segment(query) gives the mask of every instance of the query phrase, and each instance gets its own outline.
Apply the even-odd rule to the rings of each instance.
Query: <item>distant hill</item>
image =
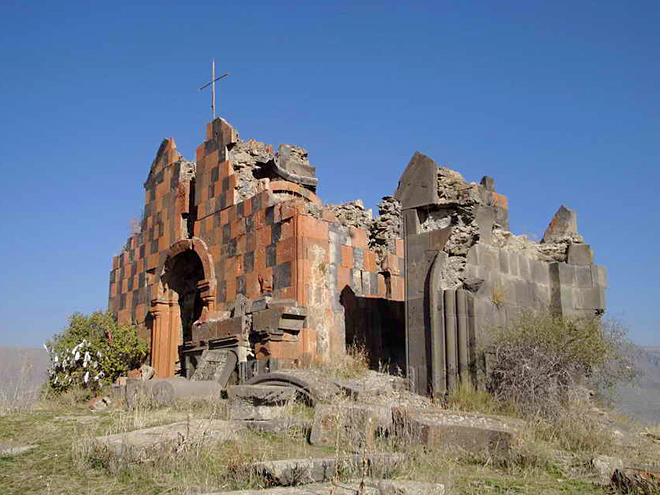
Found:
[[[642,347],[636,365],[643,373],[638,386],[623,386],[619,387],[617,395],[614,399],[615,408],[621,412],[641,422],[660,424],[660,347]]]
[[[38,396],[41,386],[45,381],[47,377],[46,371],[50,363],[49,354],[43,349],[34,349],[4,346],[0,346],[0,401],[12,401],[33,400]]]

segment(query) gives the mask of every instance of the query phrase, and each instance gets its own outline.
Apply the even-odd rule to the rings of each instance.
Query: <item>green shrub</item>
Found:
[[[110,383],[129,370],[140,366],[147,353],[147,344],[139,338],[136,327],[128,325],[118,325],[110,313],[97,311],[89,315],[75,313],[69,317],[69,326],[44,344],[51,357],[48,385],[50,389],[57,392],[62,392],[74,387],[81,387],[95,392],[104,384]]]
[[[512,404],[523,414],[540,414],[546,416],[555,416],[562,413],[577,385],[587,385],[599,391],[608,390],[618,382],[632,380],[638,375],[632,360],[634,346],[626,338],[624,329],[620,325],[595,317],[562,317],[544,313],[523,313],[507,326],[494,329],[488,352],[489,391],[500,401]]]

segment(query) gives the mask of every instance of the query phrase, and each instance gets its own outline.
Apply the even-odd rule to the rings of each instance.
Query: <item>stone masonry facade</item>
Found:
[[[568,316],[603,313],[605,307],[606,269],[593,263],[593,252],[578,233],[575,212],[561,206],[540,243],[509,233],[508,200],[496,191],[494,180],[485,176],[479,184],[466,182],[458,172],[441,167],[421,153],[415,153],[402,175],[394,196],[384,196],[375,219],[359,200],[343,204],[324,204],[316,194],[319,180],[304,148],[283,144],[275,147],[252,139],[243,142],[230,124],[219,118],[208,124],[194,162],[183,159],[171,138],[163,140],[145,180],[144,216],[118,256],[113,257],[108,306],[120,323],[134,323],[150,346],[150,362],[160,378],[180,373],[194,379],[242,380],[248,368],[256,373],[331,359],[354,342],[365,346],[374,365],[385,363],[405,370],[419,394],[443,394],[467,375],[479,382],[477,369],[487,364],[477,350],[488,338],[488,329],[508,322],[522,310],[545,310]]]
[[[275,360],[288,363],[328,359],[356,339],[366,343],[385,359],[403,359],[403,355],[392,356],[393,317],[402,323],[404,290],[403,267],[403,240],[387,234],[387,225],[371,234],[371,211],[365,211],[361,203],[324,206],[315,193],[318,180],[303,148],[281,144],[276,153],[272,147],[253,140],[241,141],[232,126],[220,118],[207,125],[206,139],[198,148],[195,163],[184,160],[171,138],[162,142],[146,179],[144,215],[139,230],[129,238],[121,254],[114,256],[110,280],[109,308],[121,322],[137,324],[151,345],[151,362],[160,377],[170,376],[186,365],[185,354],[195,357],[201,350],[227,346],[236,350],[239,360]],[[398,324],[399,340],[403,339],[403,326]],[[368,336],[361,330],[368,324]]]

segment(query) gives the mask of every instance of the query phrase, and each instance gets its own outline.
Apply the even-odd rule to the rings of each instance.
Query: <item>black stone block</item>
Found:
[[[235,238],[231,238],[227,244],[226,252],[228,257],[232,257],[237,255],[237,239]]]
[[[239,218],[244,216],[244,202],[240,202],[240,203],[236,205],[237,209],[237,217],[239,217]]]
[[[278,243],[281,237],[281,223],[274,223],[271,228],[271,244],[275,244]]]
[[[222,243],[224,244],[228,243],[231,238],[231,224],[227,224],[223,226],[223,232]]]
[[[261,209],[261,195],[257,194],[251,198],[251,211],[253,214]]]
[[[272,225],[274,222],[274,206],[271,206],[266,209],[265,215],[265,219],[266,225]]]
[[[219,178],[219,167],[217,166],[215,167],[213,167],[211,171],[211,178],[212,182],[217,182]]]
[[[275,266],[276,264],[276,249],[274,245],[270,245],[266,247],[266,266],[268,267]]]
[[[273,271],[273,287],[275,290],[280,289],[291,286],[291,262],[287,262],[279,265],[276,265]]]
[[[246,294],[246,283],[245,276],[238,276],[236,279],[236,290],[237,294],[247,295]]]
[[[254,228],[254,216],[251,215],[246,217],[245,218],[246,233],[250,233],[253,232]]]
[[[253,251],[246,253],[243,260],[244,268],[245,273],[250,273],[254,268],[254,251]]]

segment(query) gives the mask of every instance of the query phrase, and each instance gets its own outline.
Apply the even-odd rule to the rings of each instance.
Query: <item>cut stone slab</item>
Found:
[[[292,459],[254,463],[249,466],[256,474],[264,477],[274,484],[284,486],[291,486],[328,481],[334,478],[337,472],[346,473],[354,473],[358,475],[366,472],[368,476],[385,476],[402,464],[405,460],[405,455],[391,453],[389,454],[369,454],[344,457],[313,458],[307,459]]]
[[[355,495],[359,493],[363,495],[443,495],[447,493],[444,485],[431,483],[399,480],[370,480],[365,480],[360,493],[361,480],[351,480],[346,482],[328,483],[317,483],[306,485],[302,487],[280,487],[257,490],[244,490],[216,493],[204,495]]]
[[[138,457],[145,455],[149,450],[167,443],[194,442],[207,443],[221,443],[228,440],[237,439],[240,432],[246,430],[244,426],[232,421],[220,420],[196,420],[179,422],[166,425],[117,434],[102,436],[95,439],[97,444],[114,450],[119,453],[130,449]]]
[[[279,418],[266,421],[247,421],[243,424],[250,430],[264,433],[279,434],[294,429],[299,429],[303,431],[307,431],[311,430],[312,422],[311,420],[307,420],[296,418]]]
[[[555,214],[552,219],[543,236],[542,242],[546,243],[561,237],[573,235],[578,233],[577,220],[577,214],[572,210],[562,205]]]
[[[446,492],[445,485],[433,483],[402,480],[381,480],[378,484],[378,495],[444,495]]]
[[[378,432],[391,429],[392,423],[392,413],[390,407],[359,405],[348,404],[350,405],[323,405],[317,406],[309,442],[315,445],[334,446],[338,444],[343,448],[355,447],[357,449],[373,444]]]
[[[287,411],[286,405],[295,401],[297,393],[295,388],[280,386],[254,385],[231,386],[227,390],[229,401],[229,417],[235,420],[254,420],[258,421],[269,420],[283,417]]]
[[[196,400],[200,401],[209,400],[216,400],[220,399],[223,388],[219,383],[211,380],[204,381],[200,380],[194,381],[181,377],[172,377],[174,378],[153,379],[145,382],[141,380],[128,380],[126,388],[126,399],[130,408],[134,407],[136,401],[141,397],[154,402],[158,405],[165,406],[172,405],[174,401],[179,399],[186,400]]]
[[[267,373],[256,376],[247,382],[248,385],[264,385],[285,386],[295,388],[298,395],[298,399],[301,399],[309,405],[313,406],[318,402],[330,402],[335,396],[344,394],[342,389],[317,370],[305,369],[288,369],[282,371]]]
[[[524,424],[522,421],[498,416],[430,409],[395,408],[393,412],[395,433],[398,440],[405,444],[421,444],[439,448],[459,448],[467,451],[478,452],[508,452],[515,435]]]
[[[4,444],[0,443],[0,456],[13,456],[28,452],[38,447],[38,445],[11,446]]]
[[[228,410],[229,418],[238,421],[254,421],[263,422],[283,418],[289,410],[289,408],[282,406],[254,406],[243,403],[229,403]]]
[[[227,388],[227,394],[230,401],[243,402],[254,406],[267,405],[283,405],[291,401],[295,400],[296,395],[296,391],[293,387],[260,385],[240,385]]]

